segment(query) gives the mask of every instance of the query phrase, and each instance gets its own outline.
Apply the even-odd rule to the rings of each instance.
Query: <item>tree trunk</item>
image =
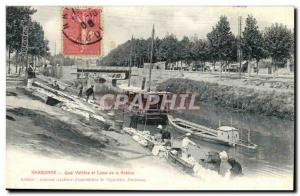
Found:
[[[273,69],[274,79],[275,79],[277,71],[277,60],[275,58],[274,63],[274,71]]]
[[[221,81],[222,68],[222,66],[220,54],[219,55],[219,60],[220,64],[219,73],[219,78]]]
[[[145,62],[145,58],[143,58],[143,61],[141,66],[142,68]]]
[[[250,81],[251,72],[251,68],[250,57],[248,60],[248,75]]]
[[[259,60],[257,60],[256,63],[256,72],[257,76],[259,72],[259,64],[258,66]]]
[[[16,55],[15,64],[16,68],[15,66],[15,73],[17,74],[18,73],[18,69],[19,57],[19,53],[20,52],[16,51]]]
[[[142,57],[140,57],[139,61],[140,60],[138,67],[139,66],[141,66],[142,62]]]
[[[222,63],[220,62],[219,74],[219,78],[221,81],[222,69]]]
[[[274,61],[275,61],[272,57],[271,59],[271,73],[273,76],[273,78],[275,78],[274,71],[275,64]]]
[[[8,53],[8,74],[12,73],[11,72],[10,65],[11,58],[10,57],[11,51],[9,46]]]

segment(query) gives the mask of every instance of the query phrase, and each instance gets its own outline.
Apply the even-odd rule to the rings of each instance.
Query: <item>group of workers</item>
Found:
[[[34,67],[33,63],[29,63],[27,70],[27,88],[31,88],[33,82],[35,77],[36,77],[35,71],[35,67]],[[94,86],[95,85],[91,85],[86,91],[86,101],[87,103],[89,99],[92,95],[94,100],[95,99]],[[57,81],[55,79],[52,85],[52,88],[58,90],[60,90],[61,89]],[[84,85],[80,84],[78,97],[80,97],[81,99],[83,92],[83,86]],[[44,66],[47,67],[47,65]]]
[[[181,147],[180,145],[181,151],[181,158],[186,161],[189,162],[189,161],[193,161],[193,157],[189,153],[189,145],[192,145],[197,147],[196,143],[192,141],[189,137],[192,134],[188,133],[186,134],[185,134],[183,139],[181,141]],[[172,139],[170,131],[166,129],[163,129],[162,125],[158,125],[157,129],[158,129],[159,134],[156,135],[155,139],[156,141],[160,141],[162,142],[164,146],[172,146],[171,139]]]
[[[90,96],[93,96],[93,99],[95,99],[94,86],[95,85],[91,85],[86,91],[85,94],[86,92],[86,102],[88,102]],[[83,94],[83,86],[81,83],[79,87],[79,92],[78,97],[79,97],[81,98]]]
[[[95,85],[91,85],[91,87],[86,90],[86,102],[88,102],[90,96],[93,96],[93,99],[95,99],[94,86]],[[52,88],[58,90],[60,90],[60,88],[56,80],[55,80],[53,84],[52,83]],[[80,85],[79,90],[79,92],[78,97],[81,98],[83,93],[83,85]]]
[[[225,151],[221,151],[223,152],[218,153],[218,162],[216,170],[220,175],[224,176],[227,174],[225,173],[230,173],[230,176],[237,176],[242,174],[242,168],[240,164],[233,158],[229,158],[227,153]],[[197,162],[193,156],[189,153],[189,149],[190,145],[200,148],[197,144],[190,139],[191,133],[187,133],[184,135],[180,137],[183,137],[183,138],[180,143],[181,157],[179,157],[191,165],[195,165]],[[171,141],[172,137],[170,131],[166,129],[163,129],[162,125],[158,125],[157,129],[158,129],[159,135],[160,136],[156,137],[156,140],[160,140],[164,146],[168,146],[170,147],[172,146]]]

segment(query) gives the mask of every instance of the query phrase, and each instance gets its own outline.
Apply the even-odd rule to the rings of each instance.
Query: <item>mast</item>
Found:
[[[154,36],[155,31],[154,29],[154,25],[153,23],[152,35],[151,44],[150,59],[149,73],[149,77],[148,90],[146,91],[150,92],[151,86],[151,80],[152,64],[153,52]]]
[[[132,35],[130,47],[130,54],[129,69],[129,74],[128,83],[128,87],[130,87],[131,83],[131,74],[132,60],[133,45],[133,35]]]

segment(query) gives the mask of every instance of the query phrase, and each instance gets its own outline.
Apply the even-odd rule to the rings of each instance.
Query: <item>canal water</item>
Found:
[[[258,145],[258,150],[254,152],[238,147],[234,148],[223,145],[206,142],[195,138],[192,138],[201,149],[191,146],[190,152],[196,159],[203,158],[208,151],[217,151],[217,152],[225,150],[229,155],[229,157],[233,157],[242,164],[244,174],[249,176],[253,175],[255,176],[259,175],[272,176],[281,176],[289,174],[293,175],[294,153],[294,121],[285,120],[274,117],[238,112],[218,106],[206,104],[201,104],[200,110],[188,111],[182,111],[174,113],[171,115],[212,128],[216,128],[220,125],[226,125],[233,126],[239,129],[242,137],[247,138],[248,132],[250,132],[251,140],[254,143]],[[138,130],[148,130],[153,133],[157,132],[156,125],[150,125],[138,124]],[[183,135],[168,125],[165,126],[171,131],[173,138],[177,138]]]

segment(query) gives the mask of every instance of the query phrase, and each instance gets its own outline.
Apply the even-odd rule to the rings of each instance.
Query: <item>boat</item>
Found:
[[[154,136],[150,135],[150,131],[140,131],[133,128],[126,127],[122,129],[124,130],[123,131],[131,136],[138,143],[146,148],[148,148],[153,154],[153,150],[155,146],[164,146],[164,143],[159,142],[154,139]],[[194,170],[193,172],[194,165],[191,164],[181,158],[182,156],[182,152],[181,148],[176,148],[166,147],[165,149],[164,147],[163,155],[166,159],[168,161],[179,167],[185,172],[189,174],[193,174]],[[160,156],[160,152],[154,155]]]
[[[257,149],[257,145],[251,142],[249,136],[247,141],[240,139],[240,137],[239,130],[233,127],[229,126],[221,126],[216,129],[209,128],[189,121],[184,120],[180,118],[174,118],[173,116],[169,115],[167,115],[169,124],[173,127],[178,131],[184,133],[189,133],[193,136],[202,140],[221,144],[233,147],[238,146],[252,150],[256,150]]]
[[[124,126],[123,131],[129,135],[138,143],[145,147],[149,148],[149,150],[153,150],[152,149],[155,145],[159,145],[160,143],[155,140],[154,136],[151,135],[149,131],[141,131],[134,128],[126,127],[125,128]]]
[[[136,117],[137,121],[141,123],[153,124],[157,124],[158,123],[163,125],[166,124],[167,120],[167,114],[168,114],[170,110],[169,105],[167,105],[163,108],[161,107],[162,101],[154,105],[150,105],[148,109],[147,107],[148,97],[155,96],[159,96],[159,99],[162,100],[164,96],[172,96],[172,94],[168,92],[162,91],[151,91],[149,92],[145,91],[133,90],[129,90],[124,92],[126,93],[124,94],[128,95],[128,103],[126,107],[125,108],[125,112],[130,113],[132,118],[132,116]],[[136,106],[134,107],[130,107],[130,106],[135,99],[135,98],[140,96],[141,98],[142,103],[141,108]]]
[[[152,54],[154,51],[154,24],[153,26],[151,40],[151,46],[150,51],[151,51],[148,76],[143,78],[143,82],[141,87],[135,87],[131,85],[131,72],[133,51],[131,47],[130,54],[130,62],[128,65],[129,71],[128,86],[122,85],[117,86],[128,96],[128,106],[126,106],[126,113],[130,114],[130,120],[142,123],[151,124],[166,124],[167,120],[167,114],[170,110],[169,104],[164,107],[161,107],[163,96],[172,96],[172,93],[164,91],[156,91],[151,89],[151,85],[152,79],[151,79],[153,63],[152,62],[153,58]],[[148,99],[153,95],[158,96],[160,99],[159,103],[151,105],[148,107],[146,107]],[[140,96],[142,100],[142,106],[130,107],[129,106],[133,101],[134,104],[136,100],[135,98]],[[148,83],[147,89],[145,89],[146,79]],[[133,36],[131,41],[133,41]],[[131,46],[132,48],[132,43]]]
[[[193,167],[194,169],[194,165],[191,164],[181,158],[182,152],[180,148],[171,148],[171,149],[167,151],[167,154],[166,159],[171,162],[178,166],[184,171],[189,174],[193,174],[194,172]]]

